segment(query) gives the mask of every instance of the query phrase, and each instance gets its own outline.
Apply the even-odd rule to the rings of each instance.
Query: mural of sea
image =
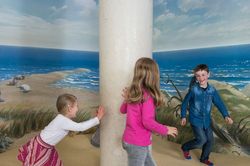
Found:
[[[165,90],[172,94],[176,92],[173,87],[165,82],[169,78],[174,81],[175,85],[182,91],[186,89],[192,76],[192,70],[197,64],[204,63],[208,64],[210,68],[211,74],[210,78],[216,80],[230,84],[241,90],[247,85],[250,84],[250,44],[239,45],[219,47],[184,50],[157,52],[153,52],[153,57],[159,65],[161,74],[161,89]],[[54,86],[62,87],[81,88],[86,88],[91,90],[98,91],[99,87],[99,56],[98,52],[79,51],[58,49],[10,46],[0,46],[0,81],[7,80],[17,75],[28,75],[38,73],[47,73],[55,71],[68,70],[72,70],[78,68],[85,68],[90,70],[84,73],[77,73],[69,75],[65,78],[57,82]]]

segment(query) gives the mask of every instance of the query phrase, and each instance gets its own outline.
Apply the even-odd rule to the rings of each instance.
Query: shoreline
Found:
[[[6,101],[0,103],[0,110],[13,108],[24,109],[28,109],[32,108],[36,110],[43,109],[51,109],[56,111],[56,100],[58,96],[63,93],[70,93],[75,95],[78,99],[79,109],[85,109],[90,110],[90,108],[95,107],[99,104],[99,96],[97,92],[86,89],[68,88],[62,88],[50,85],[57,81],[72,73],[83,72],[87,71],[87,69],[81,69],[72,70],[68,71],[58,71],[45,74],[33,74],[29,76],[26,76],[24,80],[19,80],[17,84],[13,86],[7,85],[10,80],[0,82],[1,98]],[[17,87],[23,84],[26,84],[30,86],[31,90],[30,92],[24,93]]]

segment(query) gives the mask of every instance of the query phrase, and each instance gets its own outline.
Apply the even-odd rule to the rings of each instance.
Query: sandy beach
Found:
[[[2,93],[1,97],[6,101],[0,103],[0,110],[4,109],[15,108],[20,108],[24,109],[29,108],[33,108],[34,110],[38,110],[42,108],[47,109],[51,109],[56,110],[55,104],[56,102],[57,96],[63,93],[71,93],[75,95],[78,99],[79,108],[87,111],[91,108],[97,106],[99,102],[99,98],[97,92],[87,90],[67,88],[57,88],[50,85],[58,80],[73,72],[84,72],[86,69],[75,69],[77,70],[70,71],[54,72],[47,74],[35,74],[28,76],[23,80],[18,81],[17,85],[13,86],[7,85],[9,81],[4,81],[0,83],[0,89]],[[28,93],[24,93],[17,87],[23,84],[26,84],[30,86],[32,90]]]
[[[1,103],[0,104],[0,110],[4,110],[12,108],[23,108],[21,109],[33,108],[38,110],[42,108],[55,110],[56,97],[60,94],[65,93],[71,93],[77,96],[80,108],[88,111],[91,110],[98,105],[99,101],[98,93],[87,90],[83,90],[66,88],[56,88],[51,86],[52,83],[59,79],[61,79],[68,74],[72,72],[81,72],[85,69],[79,69],[74,71],[56,72],[45,74],[37,74],[29,76],[19,82],[17,86],[12,86],[7,85],[8,81],[0,82],[0,88],[2,92],[1,97],[6,101]],[[100,149],[92,146],[90,143],[90,139],[91,135],[82,135],[68,136],[61,141],[56,147],[59,153],[60,158],[62,159],[65,166],[100,166]],[[180,149],[180,145],[167,141],[158,136],[153,136],[153,156],[159,166],[163,166],[167,165],[172,166],[204,166],[199,161],[200,150],[195,150],[191,152],[193,159],[190,161],[184,160]],[[18,148],[32,137],[36,135],[39,132],[32,132],[19,139],[14,139],[14,142],[6,152],[0,154],[1,166],[16,166],[21,164],[16,158],[18,152]],[[225,166],[245,166],[250,164],[250,157],[244,157],[240,156],[211,153],[211,159],[216,165]],[[26,84],[31,85],[32,91],[25,93],[22,92],[16,87],[21,84]]]
[[[56,147],[58,151],[59,155],[63,162],[65,166],[100,166],[100,149],[92,146],[89,142],[91,135],[76,135],[72,137],[67,137],[62,140]],[[158,136],[153,136],[153,154],[154,158],[159,166],[163,166],[167,165],[172,166],[204,166],[204,164],[201,164],[198,159],[200,154],[200,150],[195,150],[191,152],[193,159],[191,160],[186,160],[182,157],[180,149],[180,145],[164,140]],[[19,161],[16,158],[19,146],[26,142],[26,141],[38,133],[32,133],[26,135],[22,138],[15,140],[15,143],[11,146],[9,150],[3,153],[0,153],[0,157],[1,165],[6,166],[14,166],[21,165]],[[240,157],[233,155],[226,155],[222,154],[212,153],[210,157],[212,161],[214,161],[215,165],[224,166],[245,166],[249,165],[250,158],[246,157]]]

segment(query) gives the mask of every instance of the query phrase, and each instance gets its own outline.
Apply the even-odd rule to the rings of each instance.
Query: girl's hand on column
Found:
[[[97,117],[100,121],[102,119],[105,113],[104,107],[103,106],[99,106],[99,107],[97,111]]]

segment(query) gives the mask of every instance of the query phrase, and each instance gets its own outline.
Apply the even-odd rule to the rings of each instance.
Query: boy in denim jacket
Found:
[[[221,113],[225,120],[228,124],[232,124],[233,122],[228,113],[227,109],[224,104],[218,93],[214,87],[208,84],[208,79],[210,74],[207,64],[200,64],[195,67],[194,72],[196,80],[196,83],[192,86],[187,94],[184,99],[181,108],[181,124],[182,126],[186,125],[186,110],[189,105],[189,119],[195,138],[183,144],[181,148],[183,152],[185,159],[192,159],[189,153],[189,149],[190,150],[202,147],[202,151],[200,159],[200,162],[210,166],[213,166],[213,163],[209,159],[209,155],[211,151],[213,142],[214,141],[212,128],[211,127],[211,118],[212,102],[216,106]]]

